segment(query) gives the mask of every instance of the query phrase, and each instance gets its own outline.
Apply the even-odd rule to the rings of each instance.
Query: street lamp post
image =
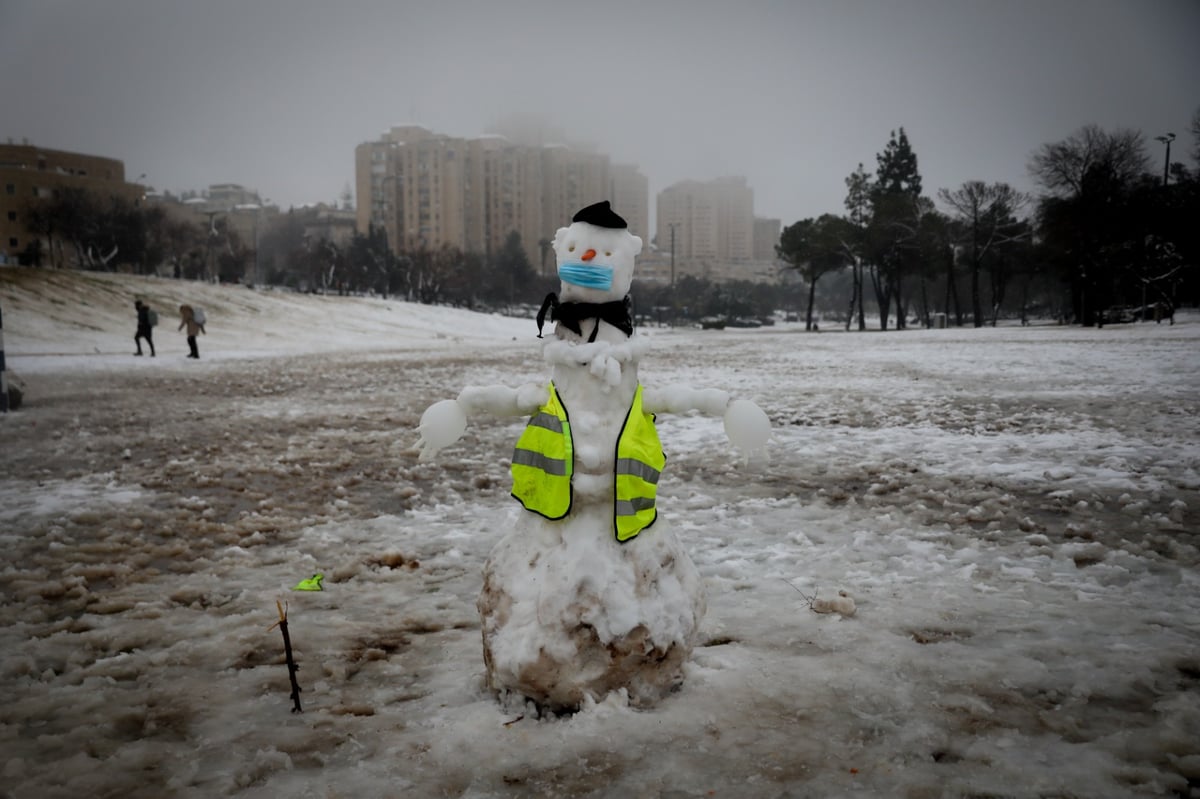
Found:
[[[255,287],[261,287],[261,283],[259,249],[259,223],[262,210],[260,205],[255,211],[253,222],[253,231],[252,236],[254,249],[253,272],[253,278],[252,282]]]
[[[254,282],[256,286],[261,286],[265,283],[262,273],[262,268],[260,256],[260,225],[263,220],[263,216],[266,210],[266,206],[271,202],[269,198],[259,198],[259,203],[255,210],[253,235],[254,251]]]
[[[1086,267],[1081,265],[1081,283],[1080,306],[1080,322],[1081,326],[1086,326],[1087,280],[1086,271]]]
[[[675,254],[676,228],[681,224],[677,222],[668,223],[671,237],[671,271],[670,286],[673,290],[675,282]]]
[[[207,240],[207,249],[205,261],[205,281],[219,282],[219,280],[215,280],[216,271],[213,264],[213,243],[219,234],[215,226],[215,218],[219,215],[224,214],[228,216],[225,212],[213,210],[202,212],[208,217],[209,225]]]
[[[1176,137],[1174,133],[1168,133],[1155,137],[1155,139],[1165,144],[1165,157],[1163,179],[1163,185],[1167,187],[1169,176],[1170,154],[1170,147],[1171,143]]]
[[[384,229],[388,239],[388,248],[397,255],[404,250],[404,243],[401,239],[401,223],[400,219],[401,191],[402,175],[392,173],[384,176],[378,185],[380,201],[383,205],[383,217]],[[389,198],[386,186],[389,181],[393,181],[391,197]]]

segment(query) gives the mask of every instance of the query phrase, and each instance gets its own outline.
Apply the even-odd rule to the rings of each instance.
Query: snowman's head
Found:
[[[559,276],[561,281],[560,300],[566,302],[587,302],[600,303],[623,299],[629,292],[632,282],[635,258],[642,250],[642,239],[628,232],[626,222],[612,210],[607,200],[584,208],[575,215],[571,225],[557,230],[553,243]]]

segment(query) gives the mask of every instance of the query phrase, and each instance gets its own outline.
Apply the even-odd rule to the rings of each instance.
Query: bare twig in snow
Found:
[[[789,581],[785,579],[784,581],[801,595],[807,602],[809,609],[817,613],[838,613],[845,617],[850,617],[856,614],[856,606],[852,597],[845,591],[839,591],[837,597],[832,599],[819,599],[817,591],[810,597]]]
[[[287,615],[284,606],[277,600],[277,607],[280,619],[271,627],[280,626],[284,643],[286,661],[289,671],[289,676],[292,688],[291,697],[293,704],[292,713],[302,712],[302,709],[299,696],[301,691],[296,676],[298,669],[294,659],[287,623]]]

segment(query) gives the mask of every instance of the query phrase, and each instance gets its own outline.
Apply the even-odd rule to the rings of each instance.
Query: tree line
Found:
[[[548,238],[538,242],[543,258],[538,271],[528,262],[519,233],[512,231],[495,253],[472,253],[448,246],[392,252],[383,229],[372,225],[367,232],[334,239],[320,235],[319,209],[302,208],[265,218],[252,237],[241,235],[226,212],[212,212],[195,221],[169,213],[161,204],[137,205],[122,198],[109,198],[78,188],[60,188],[51,197],[32,201],[27,211],[30,230],[38,235],[20,256],[25,265],[112,271],[122,268],[140,274],[165,272],[175,278],[279,286],[306,292],[366,294],[483,310],[527,310],[560,285],[558,279],[545,273],[553,257]],[[769,317],[777,307],[797,307],[799,281],[787,281],[782,288],[743,281],[716,283],[689,275],[671,287],[640,283],[634,293],[635,311],[642,323],[674,323],[707,317],[757,319]]]
[[[528,301],[527,287],[543,288],[523,251],[519,234],[513,231],[498,251],[489,255],[464,252],[453,247],[423,248],[397,255],[389,247],[384,230],[375,228],[337,240],[307,232],[319,223],[316,209],[295,209],[265,218],[253,236],[241,235],[226,212],[207,213],[202,220],[191,220],[170,214],[162,204],[140,205],[121,197],[105,197],[81,187],[62,187],[46,198],[31,200],[25,212],[28,230],[36,235],[18,257],[23,265],[156,274],[165,271],[175,278],[284,286],[300,291],[397,296],[417,302],[491,308]]]
[[[653,321],[760,318],[805,304],[806,328],[815,327],[818,313],[863,331],[876,315],[881,326],[995,324],[1002,317],[1051,317],[1088,326],[1133,317],[1172,317],[1175,307],[1200,300],[1200,113],[1198,109],[1191,124],[1195,170],[1175,161],[1156,174],[1144,135],[1135,131],[1106,131],[1092,124],[1036,150],[1027,167],[1042,193],[1032,197],[1002,182],[967,181],[958,188],[937,190],[941,209],[924,191],[916,154],[903,127],[892,132],[870,173],[861,162],[845,180],[844,212],[800,220],[783,229],[776,253],[806,292],[794,280],[766,288],[745,281],[719,284],[688,276],[670,287],[639,283],[634,297],[639,317]],[[22,264],[157,273],[164,267],[176,278],[262,283],[306,291],[362,293],[488,310],[535,304],[559,283],[544,273],[549,240],[541,240],[542,270],[531,267],[515,230],[495,253],[470,253],[449,246],[394,253],[379,227],[335,239],[307,232],[318,228],[315,209],[296,209],[268,218],[252,237],[240,235],[225,213],[209,213],[200,222],[177,218],[159,204],[138,205],[122,198],[104,198],[80,188],[60,188],[49,198],[30,200],[26,224],[36,236],[19,256]]]
[[[1061,141],[1043,145],[1032,155],[1027,169],[1043,193],[1032,197],[1003,182],[968,181],[957,188],[937,191],[942,210],[923,191],[917,157],[903,128],[892,132],[871,175],[861,163],[846,179],[845,212],[800,220],[784,229],[776,253],[807,285],[806,328],[815,326],[818,300],[827,311],[840,302],[846,328],[866,329],[868,308],[878,316],[881,329],[918,324],[995,325],[1000,317],[1049,316],[1087,326],[1137,318],[1172,318],[1178,304],[1197,305],[1200,292],[1200,108],[1191,123],[1195,169],[1168,160],[1161,173],[1155,171],[1144,135],[1134,130],[1107,131],[1088,124]]]
[[[260,241],[261,277],[267,284],[291,287],[295,290],[379,295],[385,298],[395,296],[416,302],[476,308],[496,308],[522,301],[522,288],[538,279],[524,252],[519,232],[512,231],[498,250],[492,254],[470,253],[448,245],[437,248],[421,247],[401,253],[392,252],[384,229],[371,225],[365,234],[356,231],[342,242],[304,232],[312,221],[304,211],[292,210],[278,218]]]

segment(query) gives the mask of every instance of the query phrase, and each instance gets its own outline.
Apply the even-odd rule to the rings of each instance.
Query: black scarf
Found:
[[[555,293],[551,292],[546,297],[537,315],[538,337],[542,339],[542,331],[548,310],[551,321],[561,322],[565,327],[578,335],[583,335],[580,322],[587,319],[597,320],[588,340],[589,344],[595,341],[600,321],[606,322],[630,336],[633,332],[633,324],[630,311],[631,301],[628,295],[622,300],[603,303],[568,302],[560,303]]]

